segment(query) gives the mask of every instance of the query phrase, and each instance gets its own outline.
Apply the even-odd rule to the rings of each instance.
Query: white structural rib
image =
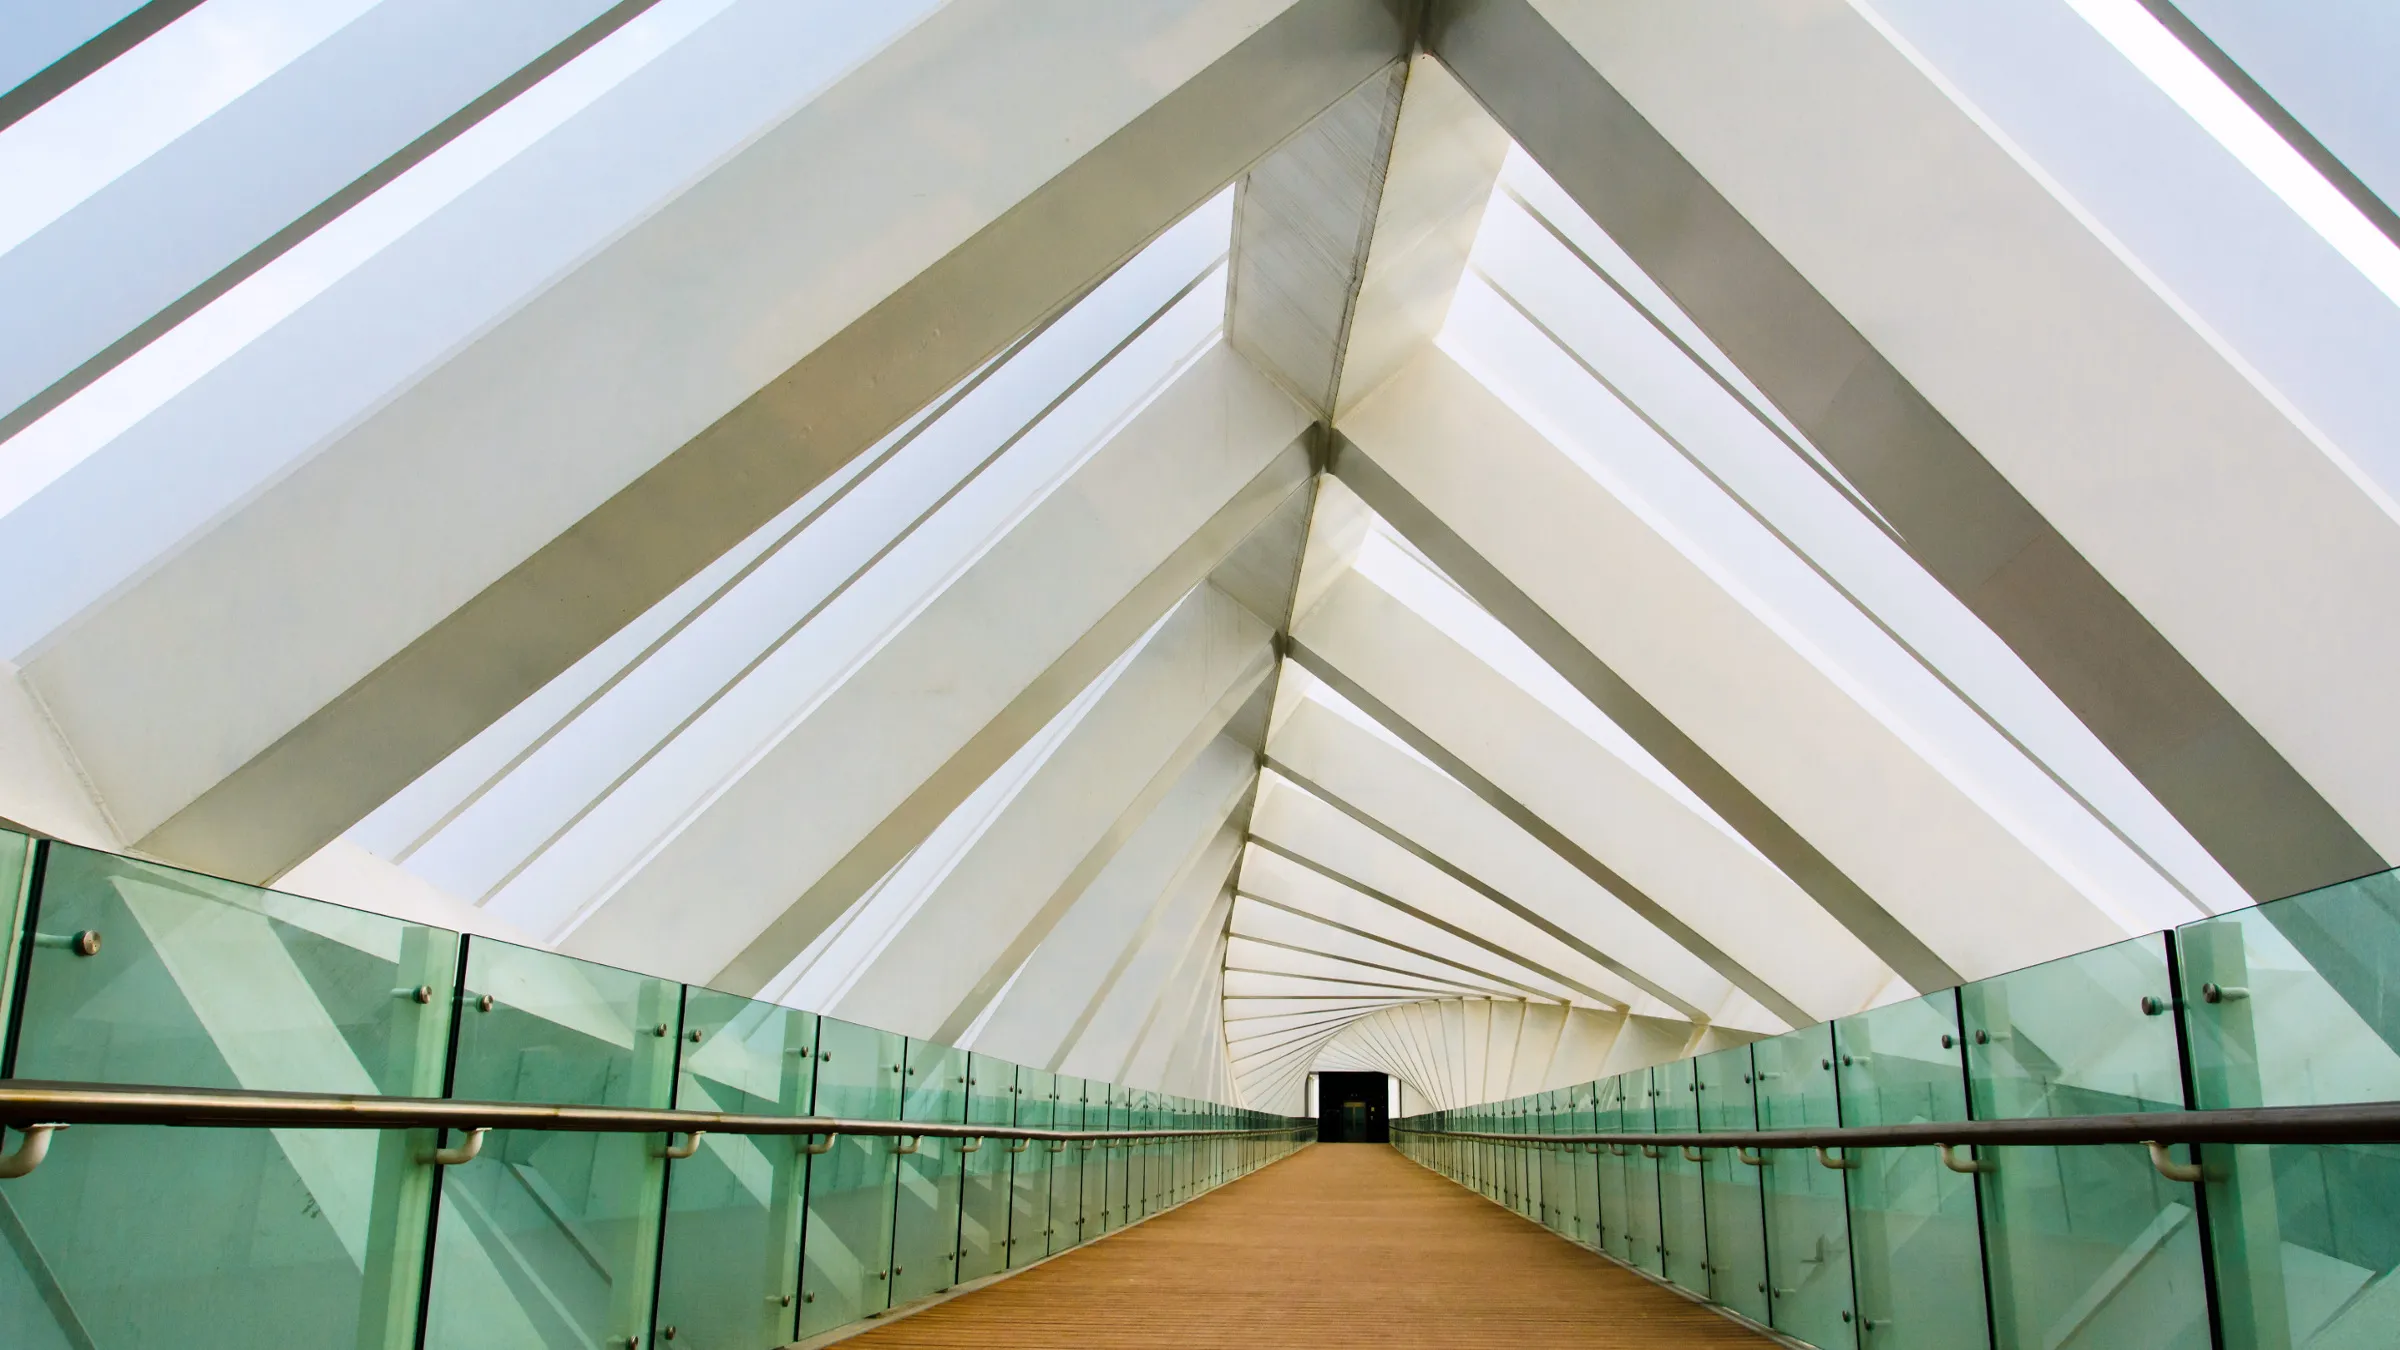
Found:
[[[1297,407],[1221,344],[1193,364],[812,709],[658,842],[627,863],[585,853],[561,863],[584,872],[546,882],[589,911],[563,945],[595,959],[644,959],[738,991],[762,988],[1224,558],[1305,476],[1293,439],[1304,423]],[[667,923],[695,889],[713,896],[711,924]]]
[[[1064,916],[1129,836],[1266,678],[1273,658],[1266,625],[1205,582],[1169,613],[1071,730],[861,970],[833,1012],[850,1019],[954,1044]]]
[[[107,516],[107,538],[40,563],[43,585],[11,609],[7,650],[25,664],[124,832],[158,854],[254,881],[274,876],[350,825],[1218,189],[1399,51],[1398,21],[1376,0],[1241,0],[1057,11],[1039,23],[1019,4],[956,0],[827,87],[810,87],[804,62],[759,59],[793,44],[704,29],[564,129],[114,437],[84,468],[0,522],[0,571],[24,576],[71,520]],[[711,135],[657,135],[697,109],[720,122]]]
[[[1442,502],[1445,521],[1524,586],[1541,605],[1953,967],[1972,979],[2124,936],[2116,925],[1815,664],[1766,618],[1721,587],[1712,575],[1447,356],[1429,353],[1350,420],[1348,432],[1420,500]],[[1472,462],[1447,450],[1461,442],[1479,447]]]

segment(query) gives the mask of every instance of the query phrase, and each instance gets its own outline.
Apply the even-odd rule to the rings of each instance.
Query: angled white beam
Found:
[[[1534,960],[1520,949],[1356,879],[1315,858],[1257,832],[1250,839],[1254,856],[1262,852],[1341,889],[1519,966],[1573,992],[1615,1008],[1625,1006],[1627,999]],[[1663,1001],[1676,1000],[1672,993],[1629,976],[1612,962],[1600,967]],[[1260,889],[1259,881],[1246,879],[1248,889]],[[1699,1011],[1691,1004],[1681,1003],[1697,1017]]]
[[[1294,639],[1288,649],[1293,659],[1384,728],[1578,871],[1684,953],[1790,1025],[1807,1025],[1816,1020],[1800,1005],[1549,820],[1554,803],[1538,811],[1410,719],[1438,714],[1457,722],[1445,732],[1485,752],[1486,761],[1506,747],[1479,739],[1492,728],[1474,722],[1495,708],[1450,703],[1423,685],[1402,689],[1400,680],[1385,680],[1385,689],[1412,699],[1406,714],[1345,673],[1341,664],[1369,656],[1374,635],[1362,625],[1369,610],[1383,622],[1402,623],[1407,609],[1355,574],[1336,585],[1343,603],[1319,605],[1308,637]],[[1496,674],[1467,661],[1454,669],[1487,675],[1480,690],[1499,710],[1532,712],[1532,700],[1513,693]],[[1669,997],[1670,1004],[1696,1020],[1707,1020],[1686,998]],[[1310,644],[1325,640],[1341,656],[1332,659]],[[1520,758],[1511,782],[1528,781]]]
[[[2251,894],[2271,898],[2379,869],[2400,847],[2400,791],[2384,771],[2400,722],[2377,674],[2400,659],[2400,635],[2358,622],[2400,583],[2400,524],[2187,317],[1851,5],[1810,0],[1766,22],[1731,3],[1574,5],[1557,0],[1456,0],[1435,6],[1426,41],[1515,137],[1880,513],[1913,556],[1999,634]]]
[[[1420,53],[1411,60],[1370,244],[1352,312],[1336,408],[1342,412],[1377,388],[1431,342],[1441,325],[1468,258],[1483,211],[1506,156],[1509,140],[1433,56]]]
[[[1222,974],[1225,920],[1232,904],[1231,889],[1223,890],[1212,902],[1165,981],[1155,989],[1149,1008],[1134,1033],[1132,1044],[1112,1081],[1141,1083],[1161,1076],[1179,1034],[1206,998],[1218,989]]]
[[[1226,874],[1212,867],[1186,876],[1141,935],[1134,955],[1101,999],[1100,1010],[1053,1062],[1064,1072],[1115,1082],[1155,1017],[1162,994],[1191,951],[1206,937],[1212,942],[1223,929],[1218,903],[1226,894]]]
[[[1272,661],[1271,630],[1215,587],[1202,583],[1162,620],[1060,743],[861,970],[833,1012],[850,1020],[955,1044],[1236,712],[1266,680]]]
[[[1331,414],[1340,380],[1355,299],[1374,223],[1409,65],[1396,59],[1386,71],[1364,82],[1255,166],[1244,180],[1236,214],[1228,305],[1228,340],[1321,417]]]
[[[1083,10],[1032,23],[1021,5],[953,2],[795,114],[770,71],[811,74],[729,34],[675,48],[656,79],[630,82],[581,136],[628,132],[604,154],[559,136],[400,248],[388,249],[115,440],[85,467],[159,462],[200,476],[190,491],[93,479],[103,503],[140,489],[110,534],[144,551],[90,550],[45,564],[44,604],[15,648],[58,634],[29,664],[104,796],[145,850],[241,879],[264,880],[313,852],[635,617],[1398,55],[1404,27],[1381,0],[1275,0]],[[494,253],[454,242],[518,209],[585,212],[576,230],[524,229],[539,260],[462,289],[456,270]],[[731,119],[760,102],[781,121],[733,126],[718,138],[635,135],[650,97]],[[51,547],[58,523],[38,500],[11,514],[0,557]],[[584,184],[626,198],[599,212],[549,174],[581,154]],[[441,308],[398,340],[393,295]],[[635,141],[701,162],[631,166],[621,150]],[[172,560],[120,588],[167,543],[187,539]],[[297,650],[309,659],[260,662],[258,652]],[[316,445],[297,473],[264,481]]]
[[[1193,587],[1308,475],[1299,409],[1222,344],[1202,356],[806,714],[629,866],[590,847],[536,866],[511,886],[520,902],[585,915],[561,946],[582,955],[680,973],[735,991],[760,990]],[[710,924],[671,920],[696,888],[713,896]]]
[[[1330,467],[1350,489],[1620,728],[1886,964],[1920,990],[1958,984],[1957,973],[1852,880],[1520,588],[1346,435],[1335,433]]]
[[[1397,966],[1256,936],[1241,931],[1239,915],[1243,908],[1237,895],[1237,915],[1228,960],[1236,959],[1249,949],[1258,949],[1250,959],[1258,968],[1280,968],[1277,963],[1298,964],[1320,961],[1368,978],[1398,977],[1417,983],[1429,983],[1464,993],[1507,998],[1516,993],[1474,976],[1451,976],[1404,966]],[[1257,913],[1258,906],[1249,906],[1250,912]]]
[[[1966,978],[1980,978],[2118,939],[2127,932],[1896,730],[1642,516],[1445,354],[1428,353],[1353,416],[1349,433],[1420,501],[1441,502],[1444,519],[1527,586],[1544,608],[1938,955]],[[1475,445],[1471,463],[1454,447]]]
[[[1607,933],[1639,916],[1722,977],[1795,1025],[1854,1012],[1889,981],[1892,971],[1785,876],[1661,784],[1362,575],[1340,582],[1313,614],[1302,646],[1364,690],[1386,716],[1406,724],[1397,734],[1470,748],[1449,758],[1467,766],[1465,775],[1438,759],[1465,793],[1329,710],[1313,717],[1308,764],[1333,780],[1326,800],[1388,838],[1415,835],[1455,854],[1478,845],[1481,836],[1427,816],[1426,798],[1481,797],[1487,809],[1465,818],[1507,817],[1493,833],[1521,832],[1558,853],[1541,829],[1608,860],[1607,875],[1596,875],[1570,852],[1557,855],[1633,913],[1604,930],[1591,906],[1550,904],[1553,925],[1588,912],[1580,927],[1589,934]],[[1615,951],[1663,977],[1669,968],[1630,937],[1614,940]],[[1658,920],[1661,913],[1721,954],[1713,958]],[[1759,994],[1762,988],[1809,1014],[1801,1019]],[[1451,874],[1472,873],[1453,862],[1431,864]],[[1368,762],[1391,766],[1382,773],[1360,772]],[[1495,841],[1476,852],[1490,858],[1500,851]]]
[[[1208,745],[1171,792],[1038,947],[973,1038],[974,1048],[1019,1062],[1053,1068],[1061,1050],[1079,1036],[1172,897],[1191,876],[1209,875],[1221,882],[1238,854],[1240,838],[1230,819],[1246,799],[1255,778],[1254,752],[1222,735]]]
[[[1301,949],[1346,955],[1353,959],[1411,960],[1413,967],[1444,978],[1488,983],[1498,996],[1566,1001],[1566,990],[1527,982],[1506,971],[1514,962],[1477,961],[1463,945],[1444,957],[1402,941],[1392,935],[1358,927],[1245,891],[1238,894],[1233,922],[1235,934],[1284,941]]]

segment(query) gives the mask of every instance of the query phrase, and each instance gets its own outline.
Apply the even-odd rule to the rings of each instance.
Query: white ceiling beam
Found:
[[[1909,552],[2001,637],[2252,895],[2268,899],[2379,869],[2400,851],[2400,787],[2384,769],[2400,739],[2400,714],[2378,674],[2400,661],[2400,632],[2358,619],[2381,610],[2400,579],[2400,523],[2204,331],[1851,4],[1806,0],[1765,21],[1733,0],[1577,6],[1561,0],[1460,0],[1435,6],[1426,41],[1515,137],[1879,512]]]
[[[795,43],[742,42],[728,31],[678,46],[574,133],[551,136],[447,215],[345,279],[85,461],[100,500],[68,502],[67,479],[6,519],[0,557],[44,553],[42,604],[17,608],[16,652],[56,635],[26,663],[110,808],[146,851],[247,881],[271,879],[361,818],[1081,290],[1399,53],[1405,25],[1381,0],[1264,0],[1090,9],[1068,5],[1049,23],[998,0],[958,0],[791,112],[809,63],[757,57]],[[709,137],[651,135],[696,107],[728,120],[755,103],[761,121]],[[111,511],[113,529],[64,559],[54,546],[69,512]],[[159,490],[166,471],[199,475],[188,492]],[[439,313],[401,316],[394,296]]]
[[[2117,940],[2127,932],[1891,725],[1636,511],[1445,354],[1429,353],[1352,417],[1349,433],[1419,500],[1441,503],[1444,520],[1523,585],[1545,609],[1961,975],[1975,979]],[[1475,445],[1471,461],[1454,447]]]
[[[1085,689],[1308,477],[1300,410],[1221,343],[1186,370],[794,724],[655,841],[626,840],[615,855],[591,842],[526,870],[497,901],[582,917],[560,943],[564,949],[602,961],[639,961],[735,992],[759,991]],[[694,892],[712,896],[711,922],[699,926],[674,918]]]
[[[1271,630],[1215,587],[1202,583],[1169,613],[1042,763],[861,970],[833,1012],[845,1018],[954,1044],[1039,946],[1239,708],[1264,684],[1272,663]]]

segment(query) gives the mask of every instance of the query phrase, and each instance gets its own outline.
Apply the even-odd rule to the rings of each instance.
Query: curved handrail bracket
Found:
[[[840,1137],[838,1133],[827,1133],[822,1135],[822,1143],[815,1141],[819,1138],[815,1133],[809,1136],[811,1142],[805,1146],[805,1151],[810,1155],[821,1155],[831,1150]]]
[[[22,1127],[23,1137],[15,1150],[0,1156],[0,1180],[19,1178],[28,1175],[38,1168],[46,1157],[53,1132],[69,1126],[53,1123],[38,1123]]]
[[[677,1146],[672,1143],[673,1133],[669,1134],[667,1143],[653,1149],[653,1156],[668,1160],[686,1160],[695,1155],[706,1132],[702,1131],[690,1131],[683,1145]]]
[[[2203,1164],[2176,1162],[2166,1144],[2158,1141],[2144,1141],[2155,1169],[2161,1176],[2169,1180],[2188,1184],[2201,1182],[2207,1179],[2207,1170]]]
[[[1942,1142],[1939,1146],[1943,1166],[1952,1172],[1964,1174],[1988,1174],[1998,1171],[1997,1164],[1991,1161],[1979,1159],[1963,1160],[1956,1155],[1956,1145]]]
[[[488,1127],[473,1127],[466,1131],[467,1137],[462,1144],[450,1147],[439,1147],[428,1153],[420,1155],[420,1162],[443,1167],[463,1165],[478,1158]]]
[[[1828,1169],[1840,1171],[1857,1170],[1861,1165],[1857,1159],[1846,1156],[1839,1158],[1834,1157],[1827,1146],[1819,1145],[1814,1150],[1821,1165]]]

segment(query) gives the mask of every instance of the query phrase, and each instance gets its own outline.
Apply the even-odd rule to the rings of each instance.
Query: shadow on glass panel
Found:
[[[797,1136],[706,1134],[691,1157],[671,1162],[657,1316],[659,1330],[675,1329],[675,1345],[711,1349],[778,1345],[796,1337],[807,1140]],[[687,992],[676,1105],[682,1109],[761,1115],[808,1115],[814,1083],[816,1019],[812,1014],[694,987]]]
[[[1853,1323],[1851,1259],[1844,1171],[1825,1167],[1814,1149],[1761,1149],[1767,1165],[1761,1169],[1766,1208],[1770,1326],[1828,1350],[1847,1350],[1857,1344]],[[1752,1045],[1760,1129],[1833,1127],[1839,1123],[1831,1025],[1819,1024]]]
[[[389,1348],[412,1346],[434,1169],[419,1162],[432,1133],[78,1126],[37,1173],[7,1183],[0,1211],[0,1342],[15,1347],[255,1346],[274,1343]],[[14,1077],[126,1084],[439,1096],[458,949],[456,934],[63,844],[53,844],[31,909]]]
[[[1980,1177],[1997,1344],[2046,1350],[2202,1350],[2211,1343],[2195,1188],[2161,1177],[2140,1145],[1989,1149],[1992,1172]],[[1973,1113],[1980,1120],[2179,1110],[2185,1106],[2166,937],[2159,933],[1961,987]]]
[[[2400,874],[2384,873],[2189,925],[2177,933],[2197,1108],[2283,1106],[2400,1100]],[[2400,1145],[2210,1147],[2204,1151],[2211,1229],[2227,1350],[2338,1350],[2392,1344],[2400,1331]]]
[[[1858,1168],[1848,1174],[1859,1322],[1871,1350],[1976,1350],[1989,1344],[1974,1176],[1945,1166],[1936,1149],[1859,1149],[1851,1155]],[[1834,1025],[1842,1125],[1865,1126],[1961,1121],[1967,1118],[1963,1041],[1957,1015],[1957,990],[1945,990],[1841,1020]]]
[[[661,1136],[494,1130],[475,1161],[443,1168],[426,1344],[465,1348],[630,1346],[649,1331],[665,1176]],[[475,937],[469,941],[451,1095],[463,1099],[653,1108],[671,1106],[681,1025],[681,985],[551,953]]]
[[[896,1174],[901,1141],[888,1137],[840,1136],[826,1153],[809,1157],[806,1222],[803,1243],[801,1336],[805,1337],[885,1311],[891,1304],[890,1277]],[[813,1115],[886,1121],[899,1119],[905,1070],[904,1037],[823,1016],[818,1023],[818,1059]]]

